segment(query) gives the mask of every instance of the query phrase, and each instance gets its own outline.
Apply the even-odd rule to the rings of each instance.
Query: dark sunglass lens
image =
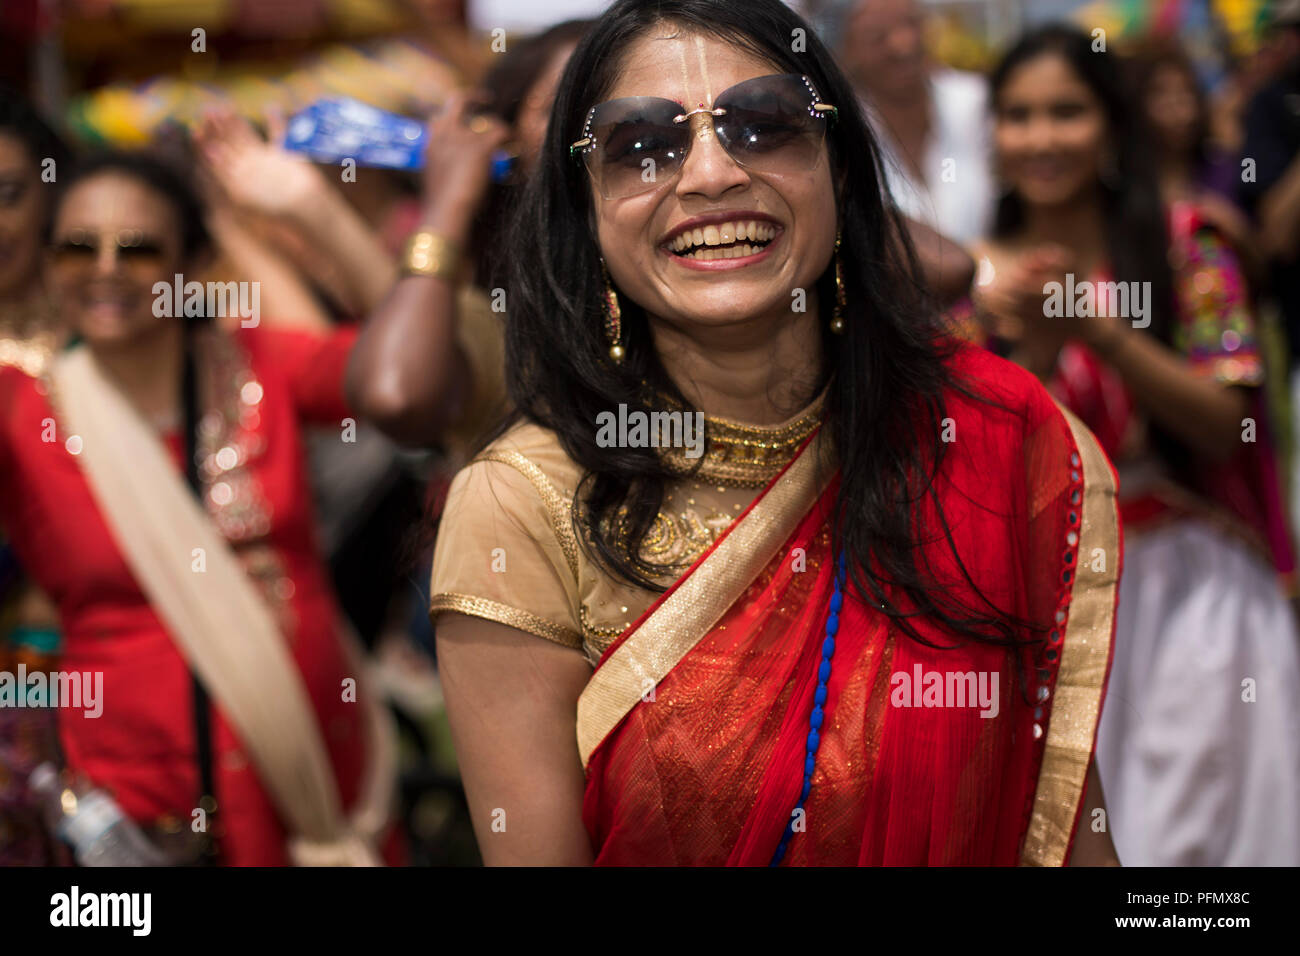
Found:
[[[681,127],[668,126],[641,119],[635,119],[619,123],[606,131],[603,142],[606,164],[631,167],[640,170],[649,159],[658,164],[669,162],[684,146],[688,131]]]
[[[161,244],[153,240],[147,239],[142,239],[127,245],[119,246],[119,257],[126,262],[133,262],[152,261],[161,257],[163,252]]]
[[[80,239],[65,239],[57,241],[53,244],[53,250],[57,260],[61,262],[72,263],[93,261],[98,251],[98,245],[92,242]]]
[[[726,111],[717,124],[719,137],[735,159],[744,164],[769,169],[774,172],[797,171],[814,165],[817,159],[825,121],[811,115],[812,94],[798,77],[769,80],[765,78],[738,85],[718,100]]]
[[[682,108],[670,101],[646,97],[612,102],[594,116],[591,127],[597,143],[594,171],[603,194],[608,198],[619,198],[650,190],[658,183],[675,174],[685,156],[690,134],[689,123],[673,123],[673,117],[682,113]]]

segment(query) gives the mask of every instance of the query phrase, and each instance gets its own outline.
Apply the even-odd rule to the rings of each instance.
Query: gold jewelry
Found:
[[[469,122],[469,127],[471,131],[477,134],[483,133],[489,130],[492,122],[483,116],[479,115],[472,118]]]
[[[402,257],[402,274],[407,275],[432,276],[447,279],[455,279],[459,263],[459,249],[456,243],[427,229],[421,229],[407,238]]]
[[[841,235],[837,229],[834,252],[835,288],[835,301],[830,328],[833,333],[842,334],[845,326],[843,312],[846,300],[843,278],[842,262],[839,252],[841,244]]]
[[[602,258],[601,260],[601,271],[605,287],[602,304],[606,337],[610,344],[609,357],[615,364],[622,363],[626,353],[621,341],[621,307]]]
[[[823,390],[796,418],[778,425],[761,426],[705,416],[704,422],[707,439],[703,460],[687,458],[685,448],[669,447],[659,449],[660,458],[673,471],[709,484],[729,487],[760,488],[765,486],[791,461],[801,445],[823,420],[827,391]],[[661,395],[658,404],[671,410],[678,408],[676,403]]]

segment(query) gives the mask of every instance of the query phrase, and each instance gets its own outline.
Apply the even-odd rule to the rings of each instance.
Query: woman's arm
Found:
[[[259,304],[263,319],[281,328],[300,328],[324,332],[332,326],[329,318],[306,284],[292,265],[242,224],[232,209],[213,204],[209,214],[209,227],[220,251],[241,277],[255,278],[259,285]],[[232,317],[233,324],[238,324],[238,317]]]
[[[195,137],[208,173],[237,207],[268,215],[292,227],[318,256],[333,266],[361,309],[368,311],[378,305],[396,278],[396,266],[377,235],[312,162],[281,147],[284,123],[276,116],[268,118],[269,141],[263,139],[244,119],[228,109],[207,116]]]
[[[594,857],[582,819],[584,776],[576,741],[576,705],[592,672],[582,654],[513,628],[461,614],[447,613],[439,617],[436,637],[438,662],[452,736],[482,857],[486,865],[589,865]]]
[[[933,229],[915,220],[904,217],[903,224],[908,231],[926,282],[943,305],[950,305],[968,293],[975,275],[975,261],[970,254],[959,245]]]
[[[1061,248],[1045,247],[1016,255],[1005,255],[993,263],[997,275],[986,286],[975,288],[975,305],[1015,341],[1014,359],[1045,381],[1052,374],[1061,345],[1070,337],[1080,340],[1118,372],[1148,415],[1191,447],[1213,459],[1229,460],[1241,447],[1242,419],[1249,414],[1249,397],[1242,391],[1197,374],[1181,355],[1152,336],[1131,327],[1126,319],[1110,316],[1076,317],[1049,317],[1043,314],[1046,282],[1059,281],[1070,265]]]
[[[1110,835],[1110,821],[1107,813],[1100,779],[1094,761],[1088,769],[1083,811],[1069,861],[1069,866],[1121,866]],[[1097,810],[1101,811],[1100,819],[1104,827],[1098,832],[1092,826]]]
[[[1216,460],[1228,460],[1241,449],[1242,420],[1250,414],[1250,399],[1244,391],[1195,374],[1183,357],[1150,335],[1128,327],[1123,321],[1105,318],[1079,319],[1079,337],[1120,374],[1140,404],[1152,418],[1194,449]]]
[[[456,344],[457,283],[447,276],[414,276],[401,278],[370,316],[349,364],[347,386],[350,402],[389,436],[403,443],[430,444],[459,416],[472,388],[467,361]],[[507,136],[503,123],[481,116],[471,124],[468,116],[469,96],[458,92],[430,123],[422,199],[421,226],[455,245],[467,256],[472,223],[487,190],[492,156]]]

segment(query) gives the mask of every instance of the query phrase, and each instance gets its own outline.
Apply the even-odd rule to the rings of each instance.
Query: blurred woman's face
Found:
[[[23,299],[31,292],[39,278],[42,237],[47,200],[42,188],[39,163],[30,154],[22,141],[10,135],[0,134],[0,301]]]
[[[1157,135],[1163,148],[1171,152],[1184,153],[1191,151],[1195,145],[1199,115],[1199,103],[1194,79],[1177,66],[1167,65],[1154,72],[1147,92],[1144,105],[1148,122]]]
[[[1108,145],[1107,121],[1101,102],[1061,56],[1046,53],[1018,66],[1007,78],[997,99],[995,123],[995,145],[1000,176],[1025,202],[1034,205],[1057,205],[1075,200],[1095,187]]]
[[[646,191],[624,198],[608,199],[592,184],[597,242],[616,287],[656,318],[675,326],[727,326],[766,315],[791,314],[792,289],[811,289],[831,261],[838,215],[825,141],[813,148],[808,161],[790,168],[760,173],[733,160],[721,143],[707,113],[689,117],[689,148],[677,174],[659,177]],[[665,25],[630,43],[622,57],[622,69],[607,99],[648,96],[674,101],[687,112],[714,105],[714,97],[744,81],[781,72],[771,64],[728,43]]]
[[[51,248],[47,260],[48,285],[64,322],[91,345],[124,346],[177,319],[155,317],[153,286],[160,281],[172,286],[176,273],[184,273],[179,225],[173,205],[162,195],[131,176],[110,170],[81,180],[71,187],[56,210]]]
[[[916,0],[864,0],[856,4],[849,16],[843,52],[846,66],[859,84],[872,96],[889,100],[919,96],[926,92],[929,69],[925,40],[925,18]]]
[[[515,124],[515,136],[518,146],[520,164],[525,176],[532,174],[544,143],[550,113],[564,69],[577,44],[567,44],[554,52],[543,70],[530,88],[520,105]]]

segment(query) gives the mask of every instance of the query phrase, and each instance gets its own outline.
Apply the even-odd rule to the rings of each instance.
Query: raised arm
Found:
[[[350,361],[347,386],[351,402],[394,440],[414,444],[429,444],[436,440],[443,428],[457,419],[471,390],[466,357],[456,343],[458,283],[465,280],[463,270],[435,275],[407,275],[399,279],[372,313]],[[421,231],[432,233],[462,259],[467,255],[472,222],[488,187],[491,156],[506,138],[504,125],[485,117],[468,118],[469,98],[463,93],[454,95],[430,124],[422,200]]]
[[[367,311],[378,305],[396,278],[396,265],[373,230],[312,162],[279,146],[283,123],[276,117],[269,117],[269,140],[264,140],[246,121],[229,109],[207,115],[195,138],[207,172],[237,207],[272,217],[294,229],[317,255],[333,266],[360,308]]]

